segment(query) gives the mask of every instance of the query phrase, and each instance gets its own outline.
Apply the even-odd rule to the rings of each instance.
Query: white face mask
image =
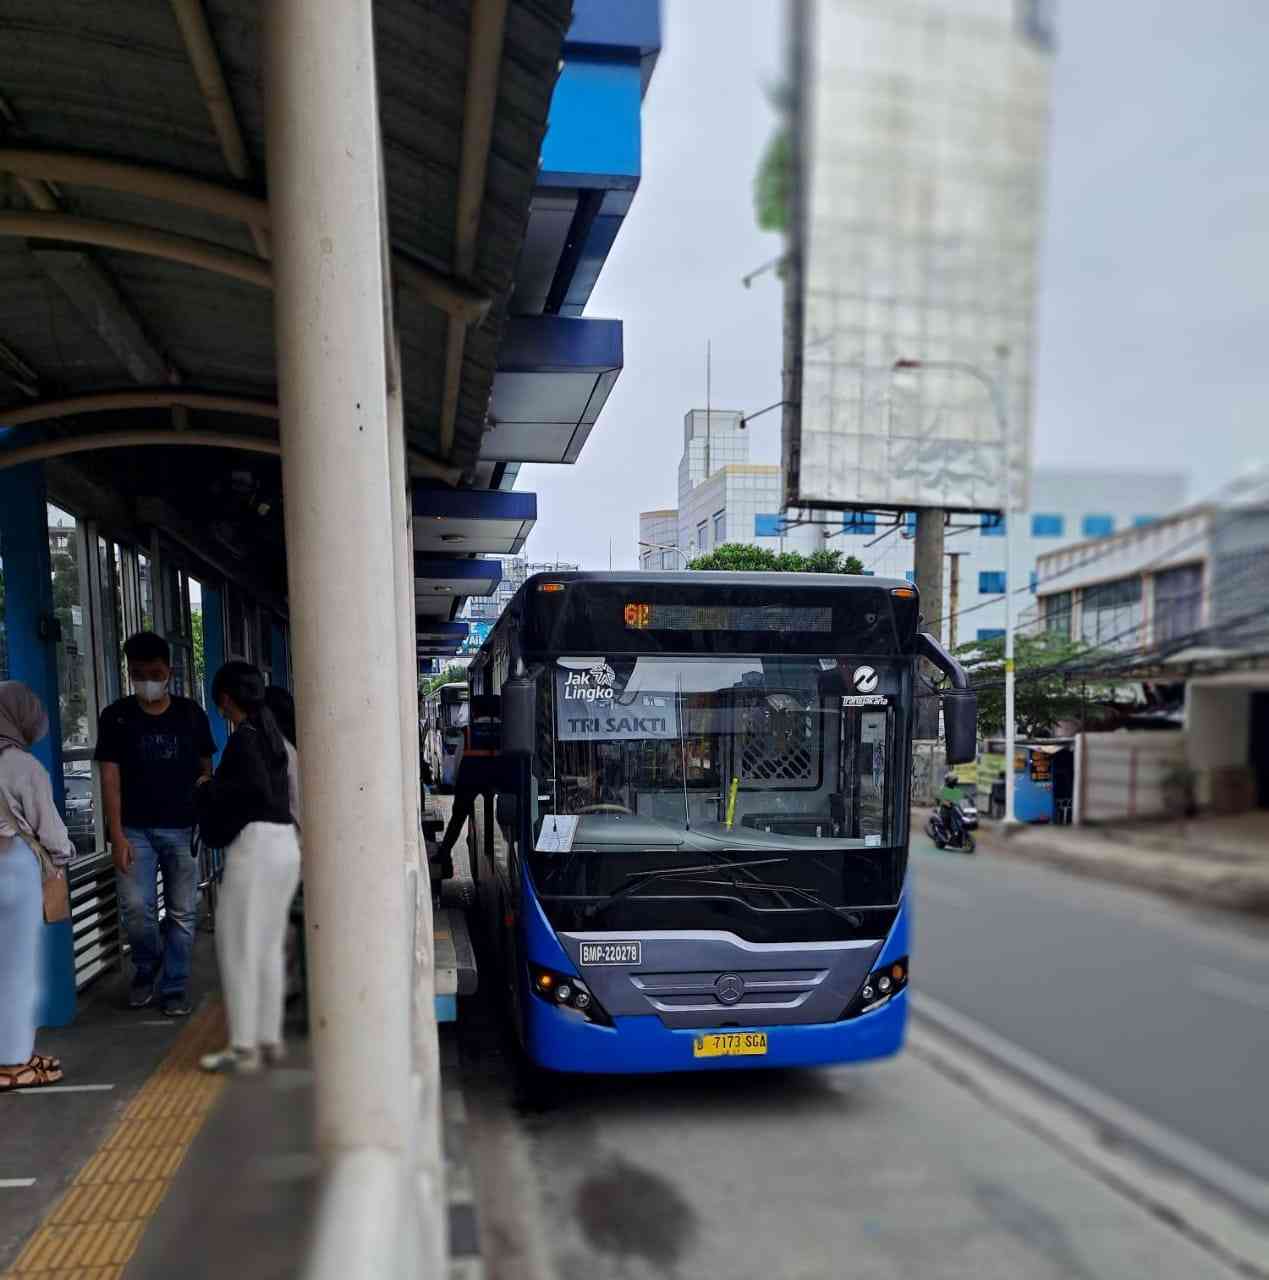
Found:
[[[134,688],[137,698],[143,702],[154,704],[161,700],[167,691],[170,681],[134,681]]]

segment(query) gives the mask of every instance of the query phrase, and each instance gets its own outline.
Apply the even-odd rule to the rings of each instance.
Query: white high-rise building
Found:
[[[748,462],[750,438],[738,412],[693,410],[684,419],[684,450],[678,468],[679,506],[640,513],[638,560],[643,569],[675,569],[725,543],[742,543],[807,553],[824,547],[858,557],[867,573],[898,578],[912,577],[914,514],[899,518],[864,513],[814,514],[820,524],[799,524],[781,514],[781,468]],[[1040,467],[1033,472],[1030,510],[1015,517],[1022,525],[1015,538],[1016,588],[1020,588],[1019,613],[1025,613],[1034,599],[1036,557],[1063,547],[1149,522],[1178,509],[1186,498],[1186,479],[1183,473]],[[1005,545],[1003,524],[992,516],[951,515],[946,537],[946,553],[955,556],[955,575],[949,563],[944,575],[944,619],[953,612],[950,597],[955,576],[957,593],[954,637],[945,621],[944,638],[962,642],[1001,635],[1005,620]]]

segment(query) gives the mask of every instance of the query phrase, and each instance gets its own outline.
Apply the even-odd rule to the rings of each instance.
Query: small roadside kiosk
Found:
[[[1074,738],[1016,740],[1013,764],[1015,780],[1014,808],[1016,818],[1021,822],[1037,824],[1052,823],[1061,825],[1069,823],[1073,792]],[[992,817],[1002,817],[1004,812],[1004,739],[992,739],[986,745],[985,759],[980,759],[980,768],[993,776],[990,797],[990,813]]]

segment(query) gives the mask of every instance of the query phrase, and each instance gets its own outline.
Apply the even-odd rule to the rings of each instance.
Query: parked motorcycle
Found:
[[[927,821],[926,832],[937,848],[941,849],[948,848],[960,850],[968,854],[974,853],[976,844],[968,822],[961,806],[954,806],[958,821],[950,823],[946,821],[941,806],[935,808]],[[977,815],[975,810],[974,820],[976,825]]]

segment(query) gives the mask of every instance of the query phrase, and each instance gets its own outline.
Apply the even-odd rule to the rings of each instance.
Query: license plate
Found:
[[[747,1032],[738,1033],[713,1033],[695,1037],[693,1047],[693,1058],[702,1058],[732,1056],[763,1056],[767,1054],[768,1042],[767,1033]]]
[[[580,948],[580,960],[582,965],[626,965],[637,966],[641,964],[641,941],[614,941],[612,942],[595,943],[582,942]]]

